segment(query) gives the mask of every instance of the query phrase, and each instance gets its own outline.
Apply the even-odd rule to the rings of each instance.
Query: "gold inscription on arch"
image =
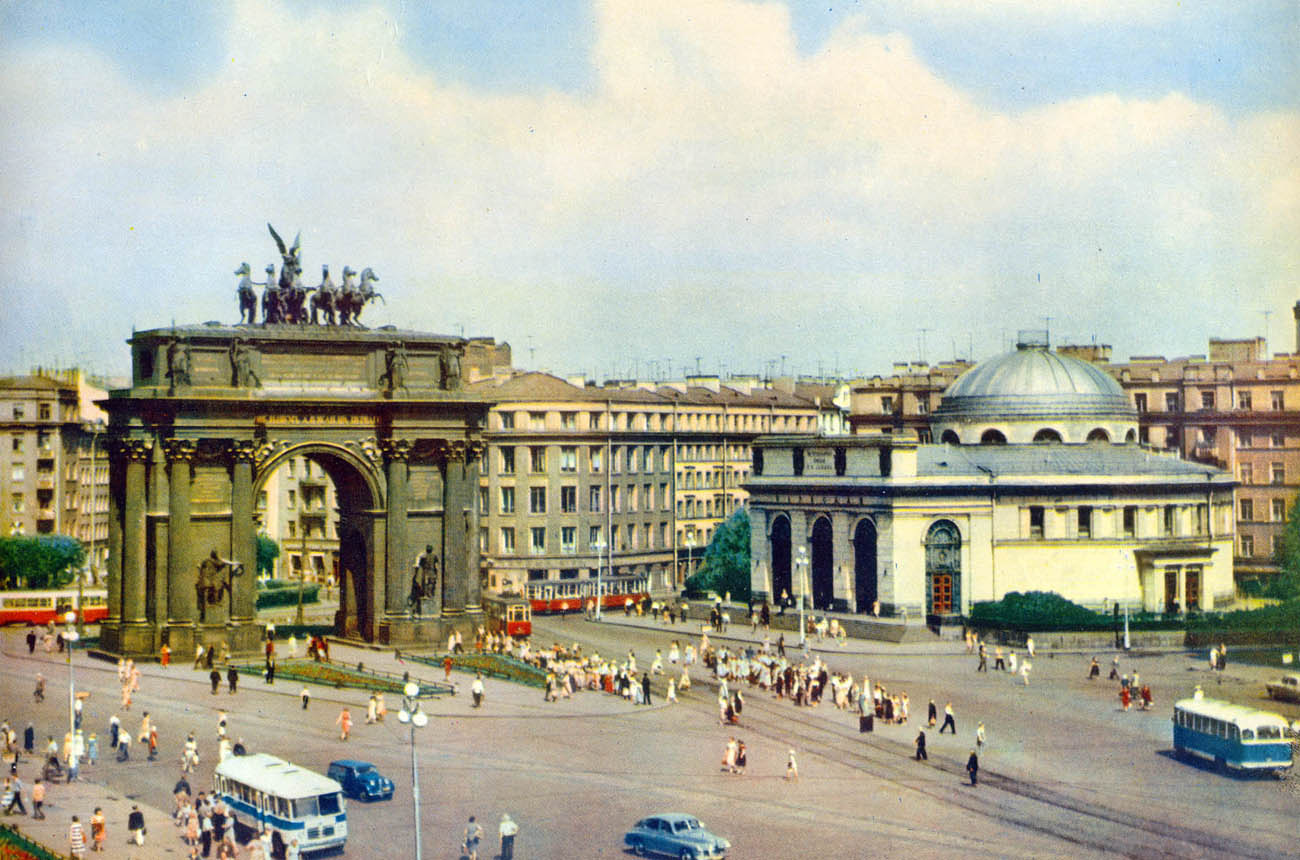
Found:
[[[255,421],[268,426],[350,426],[371,427],[375,425],[376,419],[372,416],[365,415],[308,413],[306,414],[275,414],[260,416]]]

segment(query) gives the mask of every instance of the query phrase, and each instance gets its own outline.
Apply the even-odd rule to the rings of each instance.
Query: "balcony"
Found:
[[[38,509],[36,518],[38,521],[45,520],[49,520],[51,521],[56,519],[56,512],[52,508],[46,507],[42,507]]]
[[[53,490],[55,487],[55,477],[53,473],[49,472],[38,472],[35,479],[36,487],[41,490]]]

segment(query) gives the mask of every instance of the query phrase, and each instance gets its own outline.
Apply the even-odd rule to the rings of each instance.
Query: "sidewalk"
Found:
[[[41,771],[40,757],[24,755],[17,768],[24,785],[23,800],[29,815],[14,814],[0,817],[0,821],[15,827],[25,835],[62,856],[69,853],[68,835],[72,815],[78,815],[85,832],[88,847],[87,856],[102,856],[110,858],[145,858],[185,857],[187,853],[169,813],[130,798],[96,781],[96,769],[105,767],[102,754],[99,766],[91,767],[83,764],[77,782],[48,784],[43,819],[32,819],[31,789]],[[107,837],[103,856],[89,853],[90,819],[96,807],[102,807],[106,820]],[[144,813],[147,833],[144,847],[128,842],[127,819],[134,804]],[[173,776],[169,767],[166,774]]]
[[[622,610],[604,611],[600,622],[590,622],[580,617],[580,622],[632,627],[675,635],[680,639],[698,642],[702,633],[707,633],[711,642],[736,643],[761,647],[766,637],[770,639],[772,648],[776,649],[778,642],[783,635],[787,655],[798,653],[800,648],[797,620],[794,629],[752,629],[748,619],[741,623],[730,623],[721,634],[707,625],[707,618],[692,618],[688,622],[676,621],[669,623],[647,615],[625,614]],[[967,656],[963,642],[934,638],[929,641],[906,641],[900,642],[848,637],[841,644],[830,637],[819,640],[815,633],[806,636],[810,653],[906,656]],[[568,623],[566,619],[548,623],[548,629],[554,630]],[[734,619],[745,611],[742,606],[731,613]]]

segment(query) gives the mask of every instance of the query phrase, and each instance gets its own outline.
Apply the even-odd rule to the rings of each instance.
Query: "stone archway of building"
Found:
[[[945,616],[961,613],[961,536],[956,524],[946,520],[940,520],[931,526],[926,535],[926,611],[929,616]]]
[[[770,529],[769,541],[772,581],[772,600],[778,604],[787,603],[793,597],[791,567],[791,525],[788,517],[782,515],[775,518]]]
[[[1062,442],[1061,434],[1056,430],[1052,428],[1041,428],[1034,435],[1032,441],[1039,444],[1053,444]]]
[[[811,594],[813,607],[820,610],[832,609],[834,604],[833,549],[833,531],[829,518],[821,517],[815,521],[812,529],[810,541],[812,553],[811,566]]]
[[[1087,442],[1092,443],[1110,443],[1110,437],[1106,430],[1102,428],[1095,428],[1087,434]]]
[[[1005,445],[1007,442],[1005,435],[999,430],[990,428],[984,431],[980,439],[980,443],[984,445]]]
[[[960,445],[960,439],[957,433],[951,429],[946,429],[943,433],[940,440],[942,444],[956,445]]]
[[[254,483],[254,498],[258,496],[271,476],[285,463],[296,457],[303,457],[319,466],[334,484],[337,511],[325,511],[327,531],[331,515],[337,515],[337,536],[339,543],[339,606],[334,618],[336,635],[375,642],[384,605],[384,595],[378,591],[381,585],[375,566],[376,557],[375,546],[382,541],[382,534],[377,533],[376,513],[384,507],[377,476],[351,451],[336,445],[305,443],[283,449],[260,467]],[[300,513],[298,529],[305,536],[308,528]],[[301,511],[305,512],[306,498],[300,498]],[[290,538],[284,550],[294,549]]]
[[[873,521],[863,518],[858,524],[855,530],[853,542],[854,546],[855,592],[856,611],[860,613],[870,612],[878,599],[877,562],[877,531]]]

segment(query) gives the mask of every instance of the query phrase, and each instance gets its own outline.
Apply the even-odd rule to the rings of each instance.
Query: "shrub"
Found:
[[[1000,601],[978,602],[972,607],[970,619],[972,625],[1020,630],[1111,629],[1114,619],[1076,604],[1053,592],[1034,591],[1026,593],[1010,592]]]
[[[288,606],[296,606],[298,601],[298,588],[296,584],[290,587],[263,588],[258,591],[256,603],[257,609],[261,609]],[[304,604],[317,602],[319,598],[319,586],[315,584],[305,584],[302,591],[302,599]]]

